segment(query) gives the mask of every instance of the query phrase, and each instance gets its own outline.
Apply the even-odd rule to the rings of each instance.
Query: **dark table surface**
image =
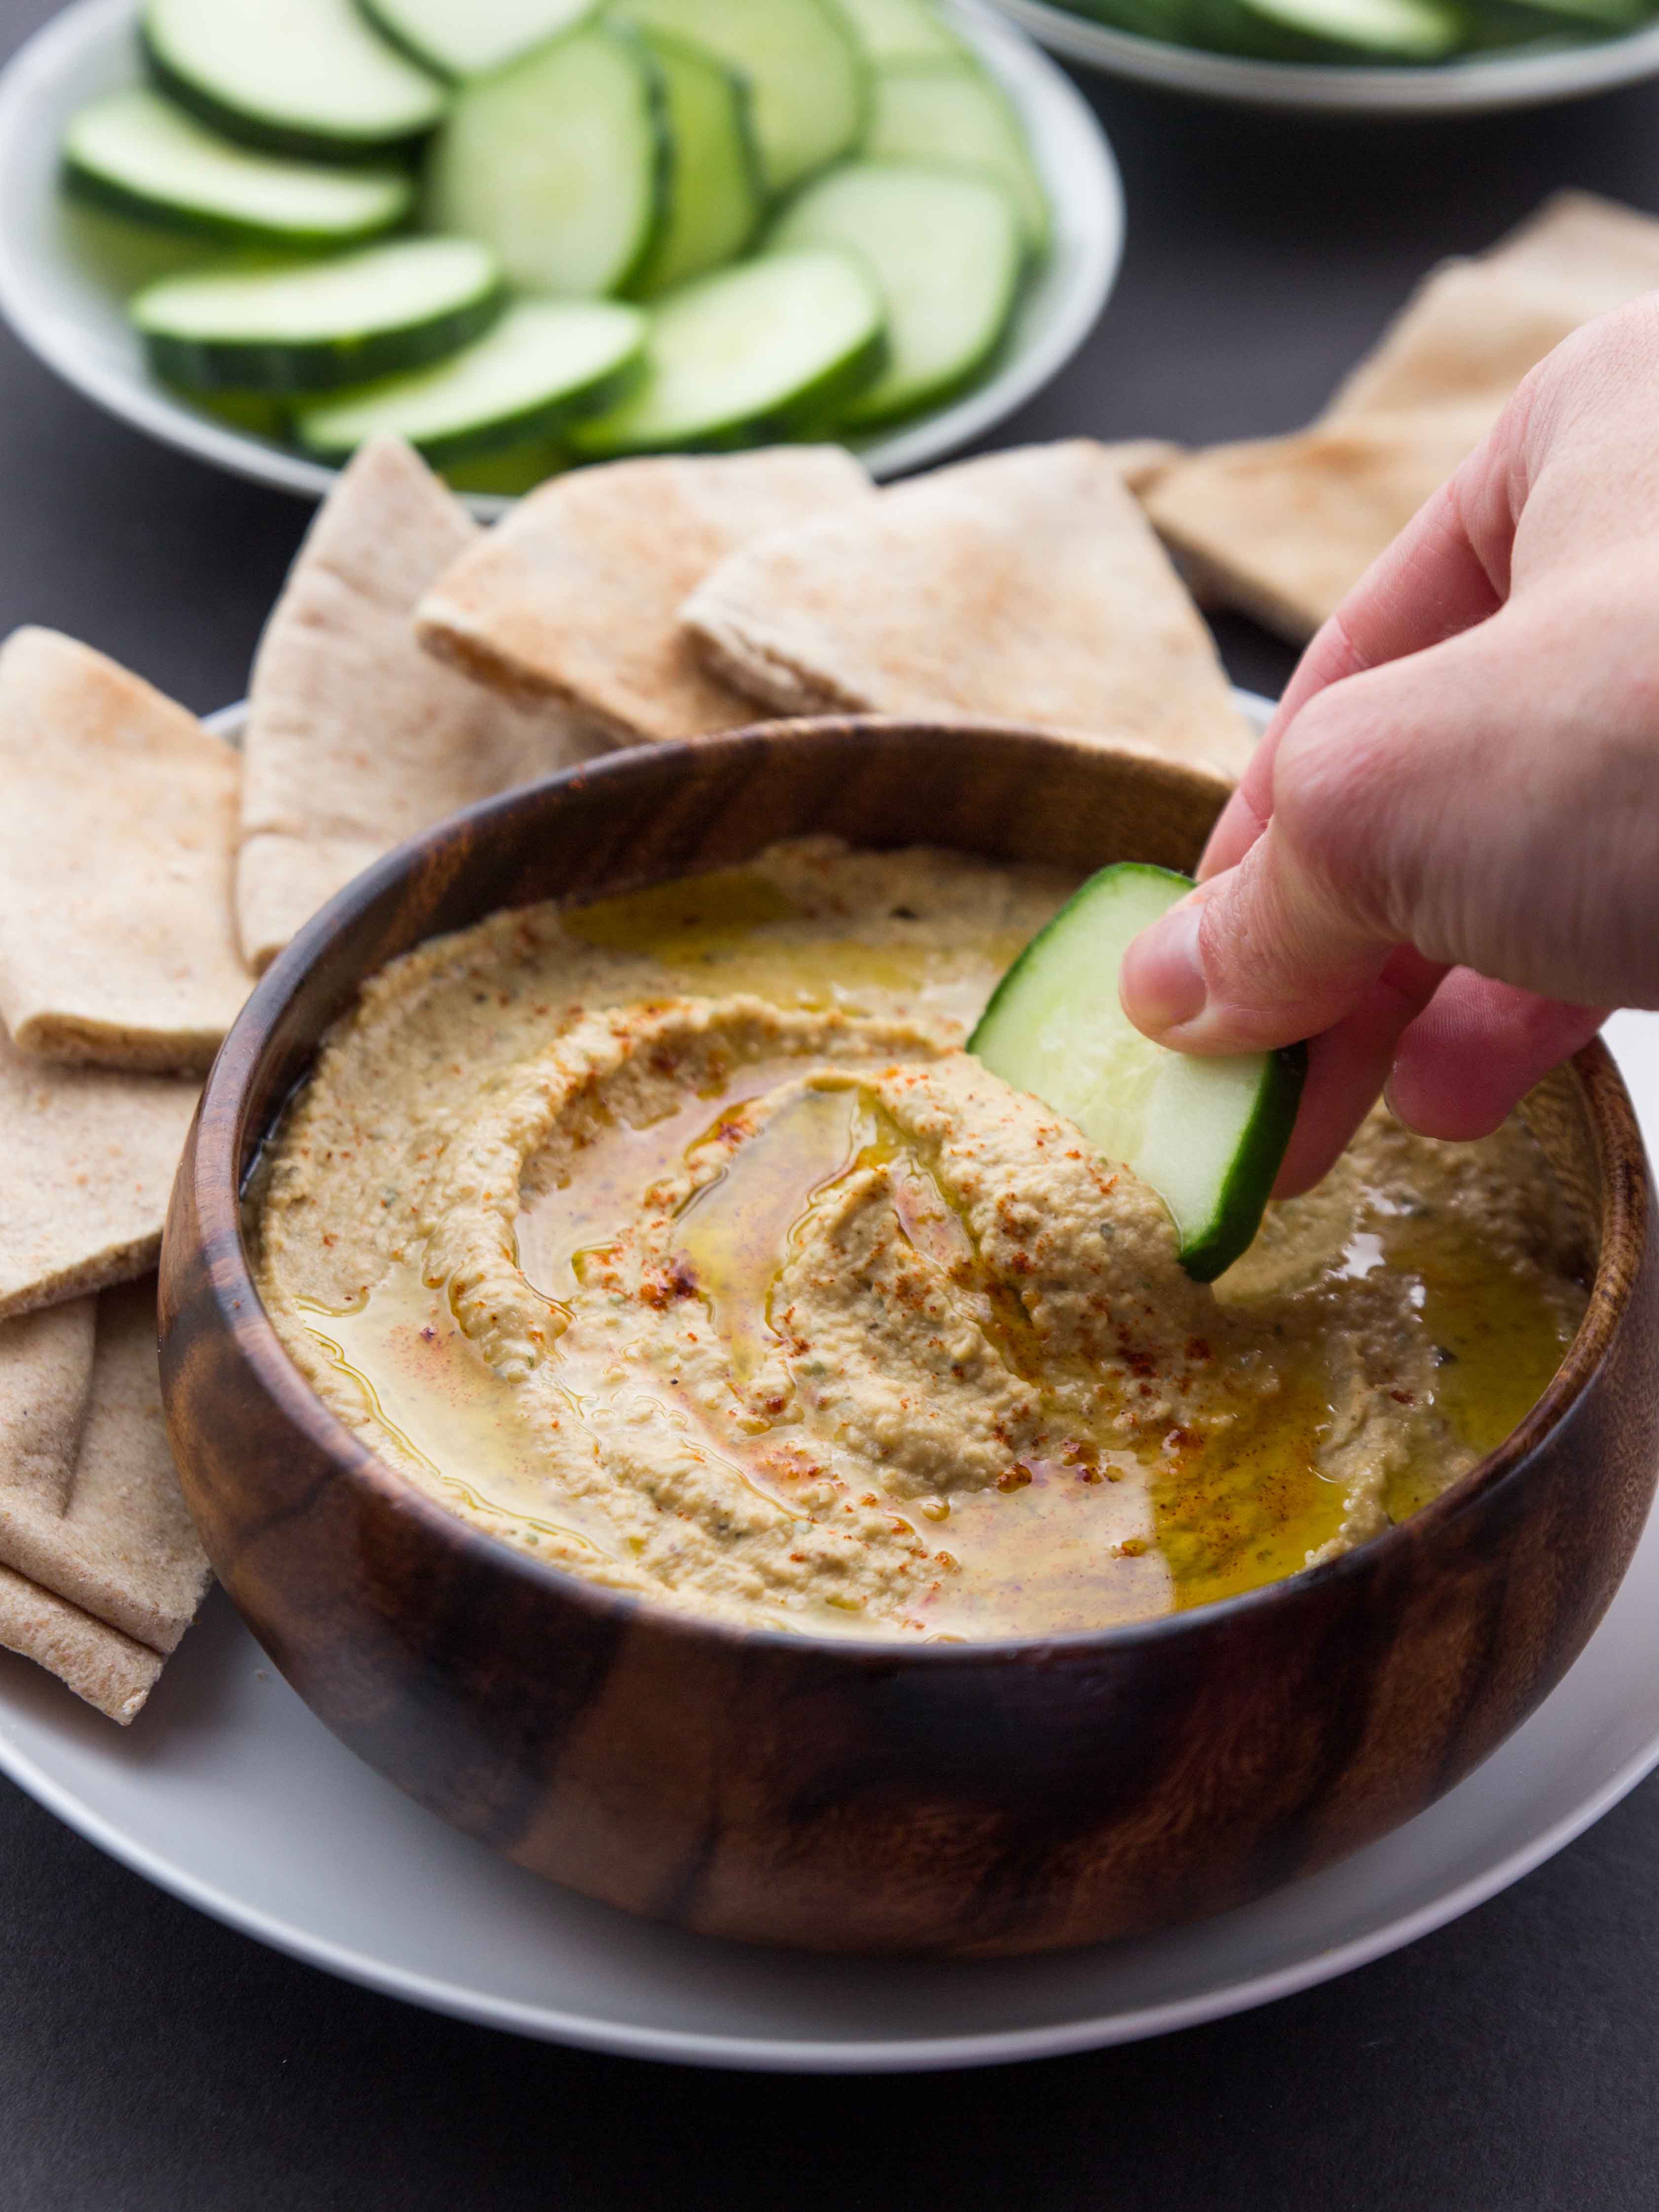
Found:
[[[1267,2010],[1139,2046],[983,2074],[814,2081],[682,2070],[577,2054],[451,2022],[338,1983],[206,1920],[114,1864],[0,1780],[0,2205],[21,2212],[691,2212],[760,2196],[793,2212],[1651,2212],[1659,2203],[1659,1778],[1519,1887],[1401,1954]],[[1082,432],[1203,441],[1273,431],[1306,420],[1432,259],[1486,244],[1558,185],[1583,185],[1659,211],[1659,86],[1510,118],[1376,127],[1236,116],[1087,80],[1126,176],[1131,228],[1121,283],[1085,353],[995,443]],[[103,417],[0,335],[0,633],[25,620],[56,624],[103,648],[198,710],[240,696],[258,630],[307,518],[299,502],[215,473]],[[1277,690],[1289,656],[1243,623],[1225,626],[1222,644],[1239,681]],[[43,0],[0,0],[0,46],[8,52],[52,10]]]

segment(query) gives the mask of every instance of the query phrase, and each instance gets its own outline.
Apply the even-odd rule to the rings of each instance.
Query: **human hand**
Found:
[[[1123,961],[1122,1004],[1145,1033],[1183,1051],[1223,1054],[1310,1039],[1309,1080],[1278,1194],[1308,1188],[1336,1158],[1385,1084],[1393,1110],[1424,1135],[1465,1139],[1487,1133],[1543,1073],[1589,1039],[1613,1006],[1659,1006],[1659,294],[1588,325],[1531,373],[1489,436],[1371,568],[1313,641],[1204,854],[1198,890],[1135,941]]]

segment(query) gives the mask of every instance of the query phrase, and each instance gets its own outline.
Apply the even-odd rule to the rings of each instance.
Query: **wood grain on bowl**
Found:
[[[865,844],[944,843],[991,858],[1084,869],[1125,857],[1190,867],[1227,787],[1219,778],[1130,752],[1028,732],[848,720],[776,727],[617,757],[478,808],[380,862],[306,929],[266,976],[221,1054],[179,1173],[163,1254],[163,1370],[174,1446],[210,1556],[242,1613],[298,1691],[345,1742],[425,1805],[536,1871],[626,1908],[716,1935],[822,1948],[988,1955],[1097,1941],[1227,1908],[1355,1848],[1413,1815],[1497,1746],[1559,1680],[1592,1631],[1628,1563],[1653,1494],[1659,1425],[1659,1279],[1647,1168],[1626,1094],[1599,1044],[1534,1094],[1528,1119],[1581,1211],[1596,1273],[1589,1314],[1557,1379],[1519,1431],[1469,1477],[1412,1520],[1327,1566],[1209,1607],[1073,1638],[954,1645],[835,1643],[706,1623],[563,1575],[461,1522],[385,1468],[311,1394],[258,1307],[241,1240],[239,1190],[254,1152],[329,1025],[385,959],[507,904],[596,896],[744,860],[781,836],[830,830]]]

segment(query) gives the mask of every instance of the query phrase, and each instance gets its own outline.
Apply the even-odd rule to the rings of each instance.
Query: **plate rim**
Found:
[[[1238,2014],[1333,1980],[1407,1947],[1494,1898],[1557,1854],[1607,1813],[1659,1765],[1659,1724],[1651,1738],[1589,1796],[1526,1844],[1418,1909],[1340,1945],[1314,1951],[1293,1964],[1216,1986],[1183,1999],[1060,2025],[883,2042],[724,2035],[697,2030],[633,2027],[503,1997],[490,1998],[438,1978],[404,1969],[310,1932],[174,1865],[90,1808],[0,1733],[0,1771],[77,1834],[166,1893],[269,1947],[340,1978],[448,2017],[602,2054],[741,2071],[828,2076],[966,2069],[1064,2057],[1156,2038]]]
[[[1557,103],[1641,81],[1659,73],[1659,23],[1612,39],[1536,52],[1489,55],[1428,66],[1269,62],[1154,40],[1083,18],[1047,0],[995,0],[1002,13],[1048,49],[1102,71],[1224,103],[1267,109],[1387,117],[1462,114]]]
[[[984,0],[941,0],[941,4],[1024,118],[1070,264],[1063,290],[1057,291],[1048,326],[1023,346],[1016,339],[995,373],[981,386],[909,424],[850,448],[881,480],[943,459],[1022,408],[1073,358],[1109,301],[1121,269],[1127,234],[1127,209],[1121,173],[1108,136],[1081,93],[1036,40]],[[197,459],[300,497],[321,499],[340,471],[216,421],[167,393],[147,374],[89,357],[74,326],[40,296],[36,257],[21,249],[10,219],[0,204],[0,313],[25,347],[61,379],[118,419]],[[86,57],[130,35],[143,0],[73,0],[21,45],[0,72],[0,173],[8,173],[33,126],[34,110],[54,94],[63,75]],[[478,520],[494,520],[517,503],[515,495],[465,491],[458,495]]]
[[[1035,2027],[890,2040],[760,2036],[627,2024],[477,1990],[354,1948],[241,1898],[132,1838],[12,1741],[0,1708],[0,1771],[88,1841],[160,1888],[223,1923],[302,1962],[368,1989],[466,2021],[605,2054],[737,2070],[830,2075],[927,2071],[1022,2063],[1147,2039],[1242,2013],[1338,1978],[1409,1945],[1498,1895],[1575,1840],[1659,1765],[1659,1709],[1650,1735],[1585,1797],[1524,1843],[1418,1907],[1331,1947],[1315,1948],[1294,1961],[1157,2004]],[[236,744],[247,711],[241,701],[204,717],[204,726]],[[1273,710],[1273,701],[1235,686],[1238,704],[1259,730]]]

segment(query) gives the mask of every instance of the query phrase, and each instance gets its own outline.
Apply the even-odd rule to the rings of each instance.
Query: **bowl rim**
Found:
[[[863,1665],[971,1668],[1037,1656],[1127,1650],[1212,1629],[1368,1574],[1479,1508],[1521,1475],[1539,1448],[1564,1424],[1607,1360],[1627,1311],[1651,1231],[1647,1157],[1633,1105],[1611,1054],[1599,1035],[1570,1060],[1596,1139],[1601,1169],[1601,1248],[1584,1316],[1547,1388],[1510,1435],[1425,1507],[1334,1559],[1225,1598],[1139,1620],[1089,1629],[913,1644],[860,1634],[829,1636],[731,1622],[585,1579],[467,1522],[398,1474],[329,1408],[292,1360],[259,1297],[243,1228],[246,1177],[275,1121],[252,1133],[249,1098],[289,1005],[328,948],[389,890],[422,872],[452,882],[442,856],[456,839],[566,789],[618,781],[722,751],[740,754],[787,726],[789,744],[853,750],[869,734],[940,732],[948,726],[913,717],[845,715],[755,723],[696,740],[623,749],[477,804],[410,839],[361,873],[313,917],[264,971],[232,1025],[205,1083],[179,1178],[191,1177],[204,1279],[217,1326],[233,1339],[244,1370],[313,1448],[396,1515],[410,1519],[444,1549],[509,1573],[534,1591],[574,1605],[597,1624],[644,1623],[656,1634]],[[1019,724],[960,718],[947,731],[1118,759],[1223,796],[1231,785],[1218,774],[1129,743],[1108,744]],[[164,1275],[178,1263],[170,1217],[161,1261]],[[351,984],[330,1025],[348,1012],[367,974]]]

